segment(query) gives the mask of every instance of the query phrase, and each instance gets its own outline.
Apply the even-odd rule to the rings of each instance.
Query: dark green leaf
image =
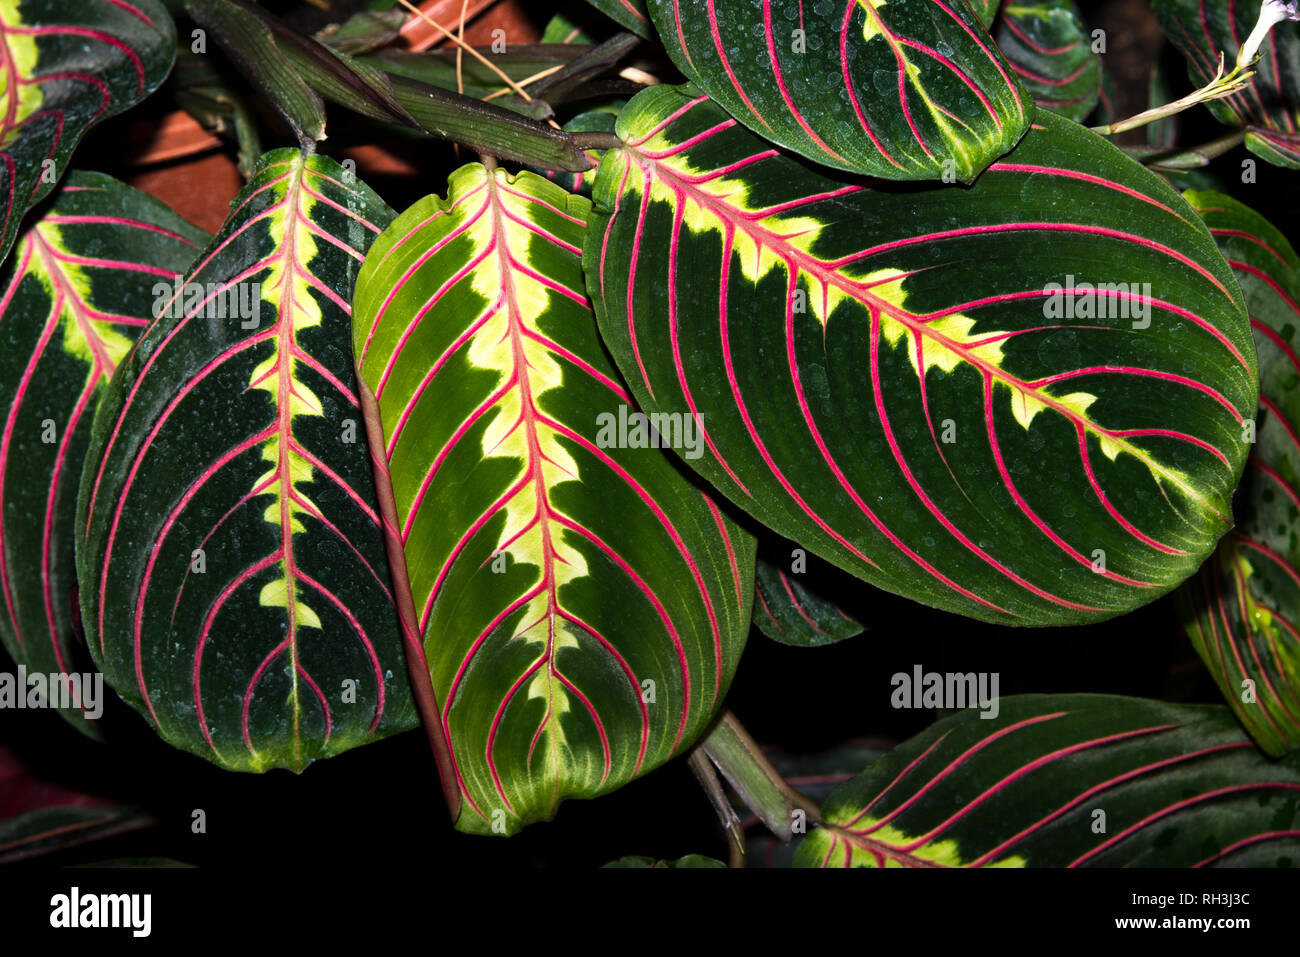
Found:
[[[161,203],[102,174],[73,171],[55,198],[20,236],[13,256],[0,271],[0,444],[0,635],[14,661],[41,675],[83,672],[84,651],[76,645],[74,530],[77,490],[96,404],[115,367],[154,316],[155,285],[183,272],[208,238]],[[91,732],[77,688],[60,712],[83,731]]]
[[[627,856],[604,865],[605,868],[660,869],[703,868],[726,868],[726,864],[718,860],[704,856],[691,854],[674,860],[657,860],[651,857],[643,856]]]
[[[625,28],[642,37],[648,38],[654,35],[647,15],[645,0],[587,0],[596,8]]]
[[[5,206],[0,226],[0,261],[4,260],[17,235],[25,211],[49,193],[68,168],[76,144],[91,126],[138,103],[161,83],[172,66],[176,42],[174,27],[165,9],[153,0],[7,0],[0,5],[0,63],[4,63],[5,77],[0,86],[0,201]]]
[[[807,574],[796,574],[779,564],[759,559],[756,565],[756,591],[753,619],[755,625],[767,636],[781,643],[799,646],[818,646],[830,644],[863,633],[863,625],[846,614],[831,602],[821,597],[806,585]]]
[[[458,61],[455,51],[431,50],[416,52],[400,50],[384,50],[362,58],[362,62],[372,64],[388,73],[483,100],[539,120],[549,118],[553,113],[552,105],[541,99],[525,99],[510,89],[496,72],[475,57],[464,53]],[[492,66],[518,84],[537,76],[560,70],[595,48],[585,44],[549,44],[511,45],[504,54],[482,50]]]
[[[830,867],[1103,867],[1294,866],[1300,863],[1300,771],[1293,765],[1274,763],[1257,751],[1225,707],[1184,705],[1100,695],[1028,695],[1002,699],[996,717],[985,720],[981,711],[969,710],[943,720],[897,748],[832,793],[822,808],[826,826],[811,833],[796,852],[796,865]]]
[[[88,807],[70,806],[51,807],[33,811],[17,817],[0,821],[0,865],[9,864],[37,856],[56,852],[151,825],[154,821],[140,809],[113,805],[97,805]]]
[[[325,107],[320,95],[308,85],[277,41],[268,26],[231,0],[192,0],[187,9],[195,21],[213,32],[225,52],[238,64],[247,78],[291,128],[304,148],[325,136]]]
[[[1031,100],[967,3],[944,0],[857,0],[836,5],[763,0],[760,11],[755,0],[716,0],[707,4],[677,0],[649,0],[648,5],[657,29],[677,67],[737,119],[758,134],[827,166],[890,179],[968,181],[1022,138],[1033,112]]]
[[[644,410],[702,416],[704,453],[687,463],[767,526],[870,582],[927,604],[996,622],[1028,625],[1085,622],[1120,614],[1161,596],[1193,572],[1231,525],[1230,501],[1249,448],[1241,427],[1257,400],[1255,354],[1240,290],[1202,221],[1174,191],[1101,138],[1047,111],[1015,151],[989,168],[973,188],[874,183],[830,177],[770,149],[705,98],[660,86],[637,95],[617,123],[625,148],[605,153],[594,189],[595,208],[586,243],[586,270],[603,338]]]
[[[1276,757],[1300,746],[1300,540],[1300,367],[1295,338],[1300,325],[1300,260],[1285,236],[1259,214],[1224,194],[1190,191],[1185,197],[1203,217],[1240,282],[1250,313],[1259,359],[1261,392],[1254,446],[1233,508],[1238,523],[1214,555],[1179,593],[1185,628],[1234,711],[1262,748]]]
[[[98,410],[78,505],[78,575],[87,642],[110,684],[171,743],[228,768],[257,771],[280,766],[294,768],[415,725],[353,367],[348,305],[364,252],[393,215],[378,197],[332,160],[282,149],[265,155],[226,223],[114,376]]]
[[[363,10],[350,17],[341,24],[333,24],[317,32],[315,38],[338,52],[352,56],[364,54],[398,39],[401,28],[407,20],[408,14],[402,7],[383,11]]]
[[[1096,106],[1100,94],[1101,72],[1100,58],[1091,50],[1091,37],[1073,0],[1044,0],[1044,2],[1010,3],[1005,7],[995,35],[999,46],[1037,105],[1081,122]]]

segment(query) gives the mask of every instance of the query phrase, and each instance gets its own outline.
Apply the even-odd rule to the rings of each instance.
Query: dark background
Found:
[[[45,859],[52,863],[160,856],[215,869],[267,866],[369,872],[403,858],[448,867],[594,866],[631,853],[670,859],[690,852],[726,857],[726,847],[704,795],[680,759],[600,800],[567,802],[553,822],[533,825],[510,841],[459,835],[449,825],[427,740],[416,730],[313,765],[299,776],[282,770],[260,775],[226,772],[161,742],[140,717],[109,694],[104,743],[91,742],[49,711],[0,711],[0,747],[11,749],[35,777],[150,811],[157,825]],[[920,665],[929,672],[999,672],[1001,695],[1036,692],[1116,693],[1182,701],[1219,702],[1219,694],[1182,633],[1168,598],[1122,618],[1087,627],[1034,630],[997,627],[930,610],[814,564],[806,581],[869,626],[865,635],[820,650],[780,646],[754,630],[727,701],[758,741],[800,753],[824,750],[850,738],[901,740],[925,728],[933,714],[890,708],[890,675]],[[1146,76],[1159,51],[1160,35],[1145,0],[1082,1],[1085,20],[1108,31],[1104,67],[1115,75],[1122,117],[1146,108]],[[1300,177],[1259,161],[1254,185],[1239,182],[1244,149],[1238,147],[1209,168],[1222,188],[1263,212],[1288,234],[1297,212]],[[392,145],[422,165],[419,177],[358,171],[398,210],[425,192],[442,189],[442,173],[461,164],[447,146],[425,143]],[[163,94],[96,131],[82,148],[78,161],[129,178],[141,175],[119,148],[137,126],[168,105]],[[1182,115],[1179,144],[1197,145],[1223,133],[1206,110],[1198,108]],[[1190,89],[1180,57],[1166,48],[1175,97]],[[207,834],[190,833],[191,813],[206,811]],[[334,18],[313,12],[303,23],[313,27]],[[267,135],[262,148],[289,144]]]

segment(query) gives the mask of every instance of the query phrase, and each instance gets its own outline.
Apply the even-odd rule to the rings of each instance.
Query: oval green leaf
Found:
[[[349,299],[365,250],[394,215],[377,196],[331,159],[280,149],[264,155],[219,235],[163,300],[160,316],[117,370],[98,410],[78,504],[78,580],[87,641],[109,683],[171,743],[231,770],[302,769],[312,761],[416,725],[350,354]]]
[[[796,852],[795,865],[818,867],[1147,867],[1294,866],[1300,861],[1300,769],[1270,761],[1254,747],[1227,709],[1100,695],[1027,695],[1002,699],[994,718],[972,709],[942,720],[897,748],[833,792],[822,807],[825,826],[811,833]]]
[[[1212,192],[1188,192],[1185,196],[1205,220],[1237,276],[1246,299],[1259,357],[1261,391],[1259,414],[1248,422],[1255,443],[1233,508],[1238,526],[1226,537],[1216,553],[1178,593],[1187,633],[1235,712],[1262,748],[1276,757],[1300,746],[1300,557],[1300,380],[1300,360],[1295,339],[1300,323],[1300,262],[1287,239],[1261,215],[1227,196]]]
[[[755,542],[677,471],[667,452],[646,444],[647,431],[602,347],[583,287],[580,248],[590,203],[529,172],[514,177],[473,164],[451,175],[447,200],[431,195],[406,211],[375,243],[359,278],[355,303],[355,346],[361,378],[376,398],[379,421],[370,436],[391,481],[395,541],[408,569],[414,629],[422,635],[430,685],[421,697],[459,830],[511,834],[529,822],[552,817],[562,799],[605,794],[688,747],[720,707],[749,629]]]
[[[76,646],[74,532],[77,491],[97,401],[113,371],[154,316],[155,284],[185,270],[208,237],[156,200],[102,174],[73,171],[52,203],[23,233],[0,276],[0,483],[0,637],[16,663],[42,675],[81,673],[83,652]],[[84,714],[96,712],[103,703],[82,701],[80,684],[69,684],[69,697],[51,695],[50,704],[82,731],[93,732]]]
[[[1231,524],[1229,503],[1248,451],[1241,424],[1256,405],[1255,354],[1239,288],[1200,219],[1174,191],[1098,137],[1047,111],[1017,150],[989,168],[974,188],[916,187],[830,178],[769,148],[705,98],[661,86],[638,94],[618,122],[625,148],[606,152],[594,187],[595,209],[586,244],[587,277],[603,337],[643,409],[701,416],[705,453],[687,463],[764,524],[870,582],[935,607],[1008,624],[1072,624],[1118,615],[1164,594],[1194,571]]]
[[[1033,104],[970,6],[960,0],[854,0],[834,5],[778,0],[709,0],[705,3],[676,0],[649,0],[650,13],[673,61],[683,73],[735,117],[759,135],[827,166],[891,179],[969,181],[1022,138],[1033,112]]]

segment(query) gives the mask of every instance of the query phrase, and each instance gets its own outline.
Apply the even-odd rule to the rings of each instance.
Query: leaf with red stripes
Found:
[[[795,865],[818,867],[1154,867],[1294,866],[1300,862],[1300,767],[1271,761],[1256,749],[1227,708],[1098,695],[1026,695],[1001,699],[999,712],[965,711],[945,719],[890,752],[858,776],[836,789],[822,806],[824,824],[805,839],[796,853]]]
[[[857,775],[863,767],[871,765],[892,747],[894,742],[878,739],[853,739],[831,748],[810,753],[797,754],[773,747],[762,747],[763,755],[787,784],[810,802],[818,806],[839,786]],[[794,857],[802,841],[785,843],[764,825],[758,816],[752,812],[741,819],[746,832],[746,867],[784,868],[793,866]]]
[[[1033,112],[1033,103],[968,3],[957,0],[853,0],[814,4],[790,0],[648,0],[651,15],[673,61],[683,73],[736,118],[763,137],[827,166],[891,179],[969,181],[1022,138]]]
[[[184,270],[208,238],[161,203],[103,174],[73,171],[52,203],[20,236],[13,256],[0,271],[0,560],[0,637],[14,660],[32,673],[51,674],[83,671],[76,640],[74,530],[77,490],[97,400],[120,360],[153,317],[156,283]],[[59,712],[83,731],[94,733],[79,701]]]
[[[86,641],[110,684],[171,743],[229,769],[304,768],[308,763],[417,724],[405,668],[351,356],[348,301],[366,249],[394,215],[373,192],[332,160],[287,149],[265,153],[219,234],[191,267],[179,292],[165,296],[160,316],[118,368],[99,406],[79,496],[77,568]]]
[[[1099,56],[1092,50],[1090,35],[1073,0],[1045,0],[1038,3],[1010,3],[1004,9],[995,35],[998,44],[1037,106],[1081,122],[1097,105],[1101,88],[1101,65]]]
[[[99,121],[133,106],[158,87],[171,69],[176,47],[175,29],[163,5],[155,0],[0,0],[0,205],[0,262],[15,241],[24,212],[49,192],[66,171],[76,145],[87,130]]]
[[[970,0],[970,4],[982,25],[987,29],[997,17],[1002,0]]]
[[[778,564],[760,558],[756,564],[755,581],[756,587],[753,622],[765,635],[780,643],[801,646],[823,646],[860,634],[865,630],[864,626],[806,584],[811,571],[797,573]]]
[[[1300,168],[1300,33],[1293,24],[1283,22],[1271,29],[1259,50],[1265,56],[1255,67],[1255,75],[1239,93],[1204,104],[1219,121],[1233,127],[1246,127],[1245,144],[1248,150],[1272,164],[1289,168]],[[1209,82],[1216,74],[1221,52],[1231,66],[1243,41],[1249,36],[1260,13],[1260,4],[1238,0],[1153,0],[1153,10],[1163,32],[1185,57],[1191,81],[1199,87]]]
[[[1185,626],[1192,641],[1234,711],[1262,748],[1276,757],[1300,746],[1300,551],[1300,361],[1295,340],[1300,321],[1300,260],[1283,234],[1259,214],[1227,196],[1212,192],[1189,192],[1184,195],[1205,220],[1237,277],[1247,302],[1259,357],[1261,391],[1259,412],[1253,422],[1255,443],[1233,507],[1237,524],[1214,555],[1178,593]]]
[[[605,14],[624,28],[642,37],[648,38],[652,36],[653,32],[646,8],[645,0],[587,0],[591,5]]]
[[[13,751],[0,745],[0,865],[66,851],[77,846],[154,825],[154,821],[143,809],[114,804],[103,798],[38,778]]]
[[[749,630],[755,542],[680,472],[662,443],[681,440],[694,423],[644,422],[603,349],[583,286],[580,251],[589,202],[532,173],[508,174],[472,163],[451,175],[447,199],[431,196],[414,204],[375,242],[357,283],[354,345],[364,386],[375,398],[370,433],[391,515],[392,565],[409,569],[408,643],[423,640],[424,668],[413,675],[457,827],[468,832],[510,834],[531,821],[551,818],[562,799],[607,793],[686,749],[720,708]]]
[[[618,120],[624,147],[605,153],[594,188],[594,213],[586,244],[586,272],[604,340],[644,410],[699,415],[703,455],[686,461],[732,500],[774,530],[876,585],[936,607],[996,622],[1027,625],[1079,623],[1121,614],[1164,594],[1192,573],[1231,525],[1230,500],[1248,452],[1242,425],[1257,403],[1255,353],[1239,288],[1204,225],[1181,196],[1099,137],[1045,110],[1018,149],[990,167],[973,188],[880,183],[825,175],[770,148],[709,101],[667,86],[640,92]]]

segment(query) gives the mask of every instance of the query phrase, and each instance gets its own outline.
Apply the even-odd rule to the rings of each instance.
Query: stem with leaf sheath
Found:
[[[746,806],[783,842],[789,843],[796,833],[795,824],[801,814],[806,824],[820,824],[820,810],[818,805],[792,788],[762,753],[761,749],[730,711],[726,710],[698,745],[722,774]]]
[[[735,868],[745,868],[746,855],[743,828],[740,820],[726,795],[714,769],[701,749],[697,747],[689,755],[688,764],[713,805],[728,839],[729,847],[729,866]]]

